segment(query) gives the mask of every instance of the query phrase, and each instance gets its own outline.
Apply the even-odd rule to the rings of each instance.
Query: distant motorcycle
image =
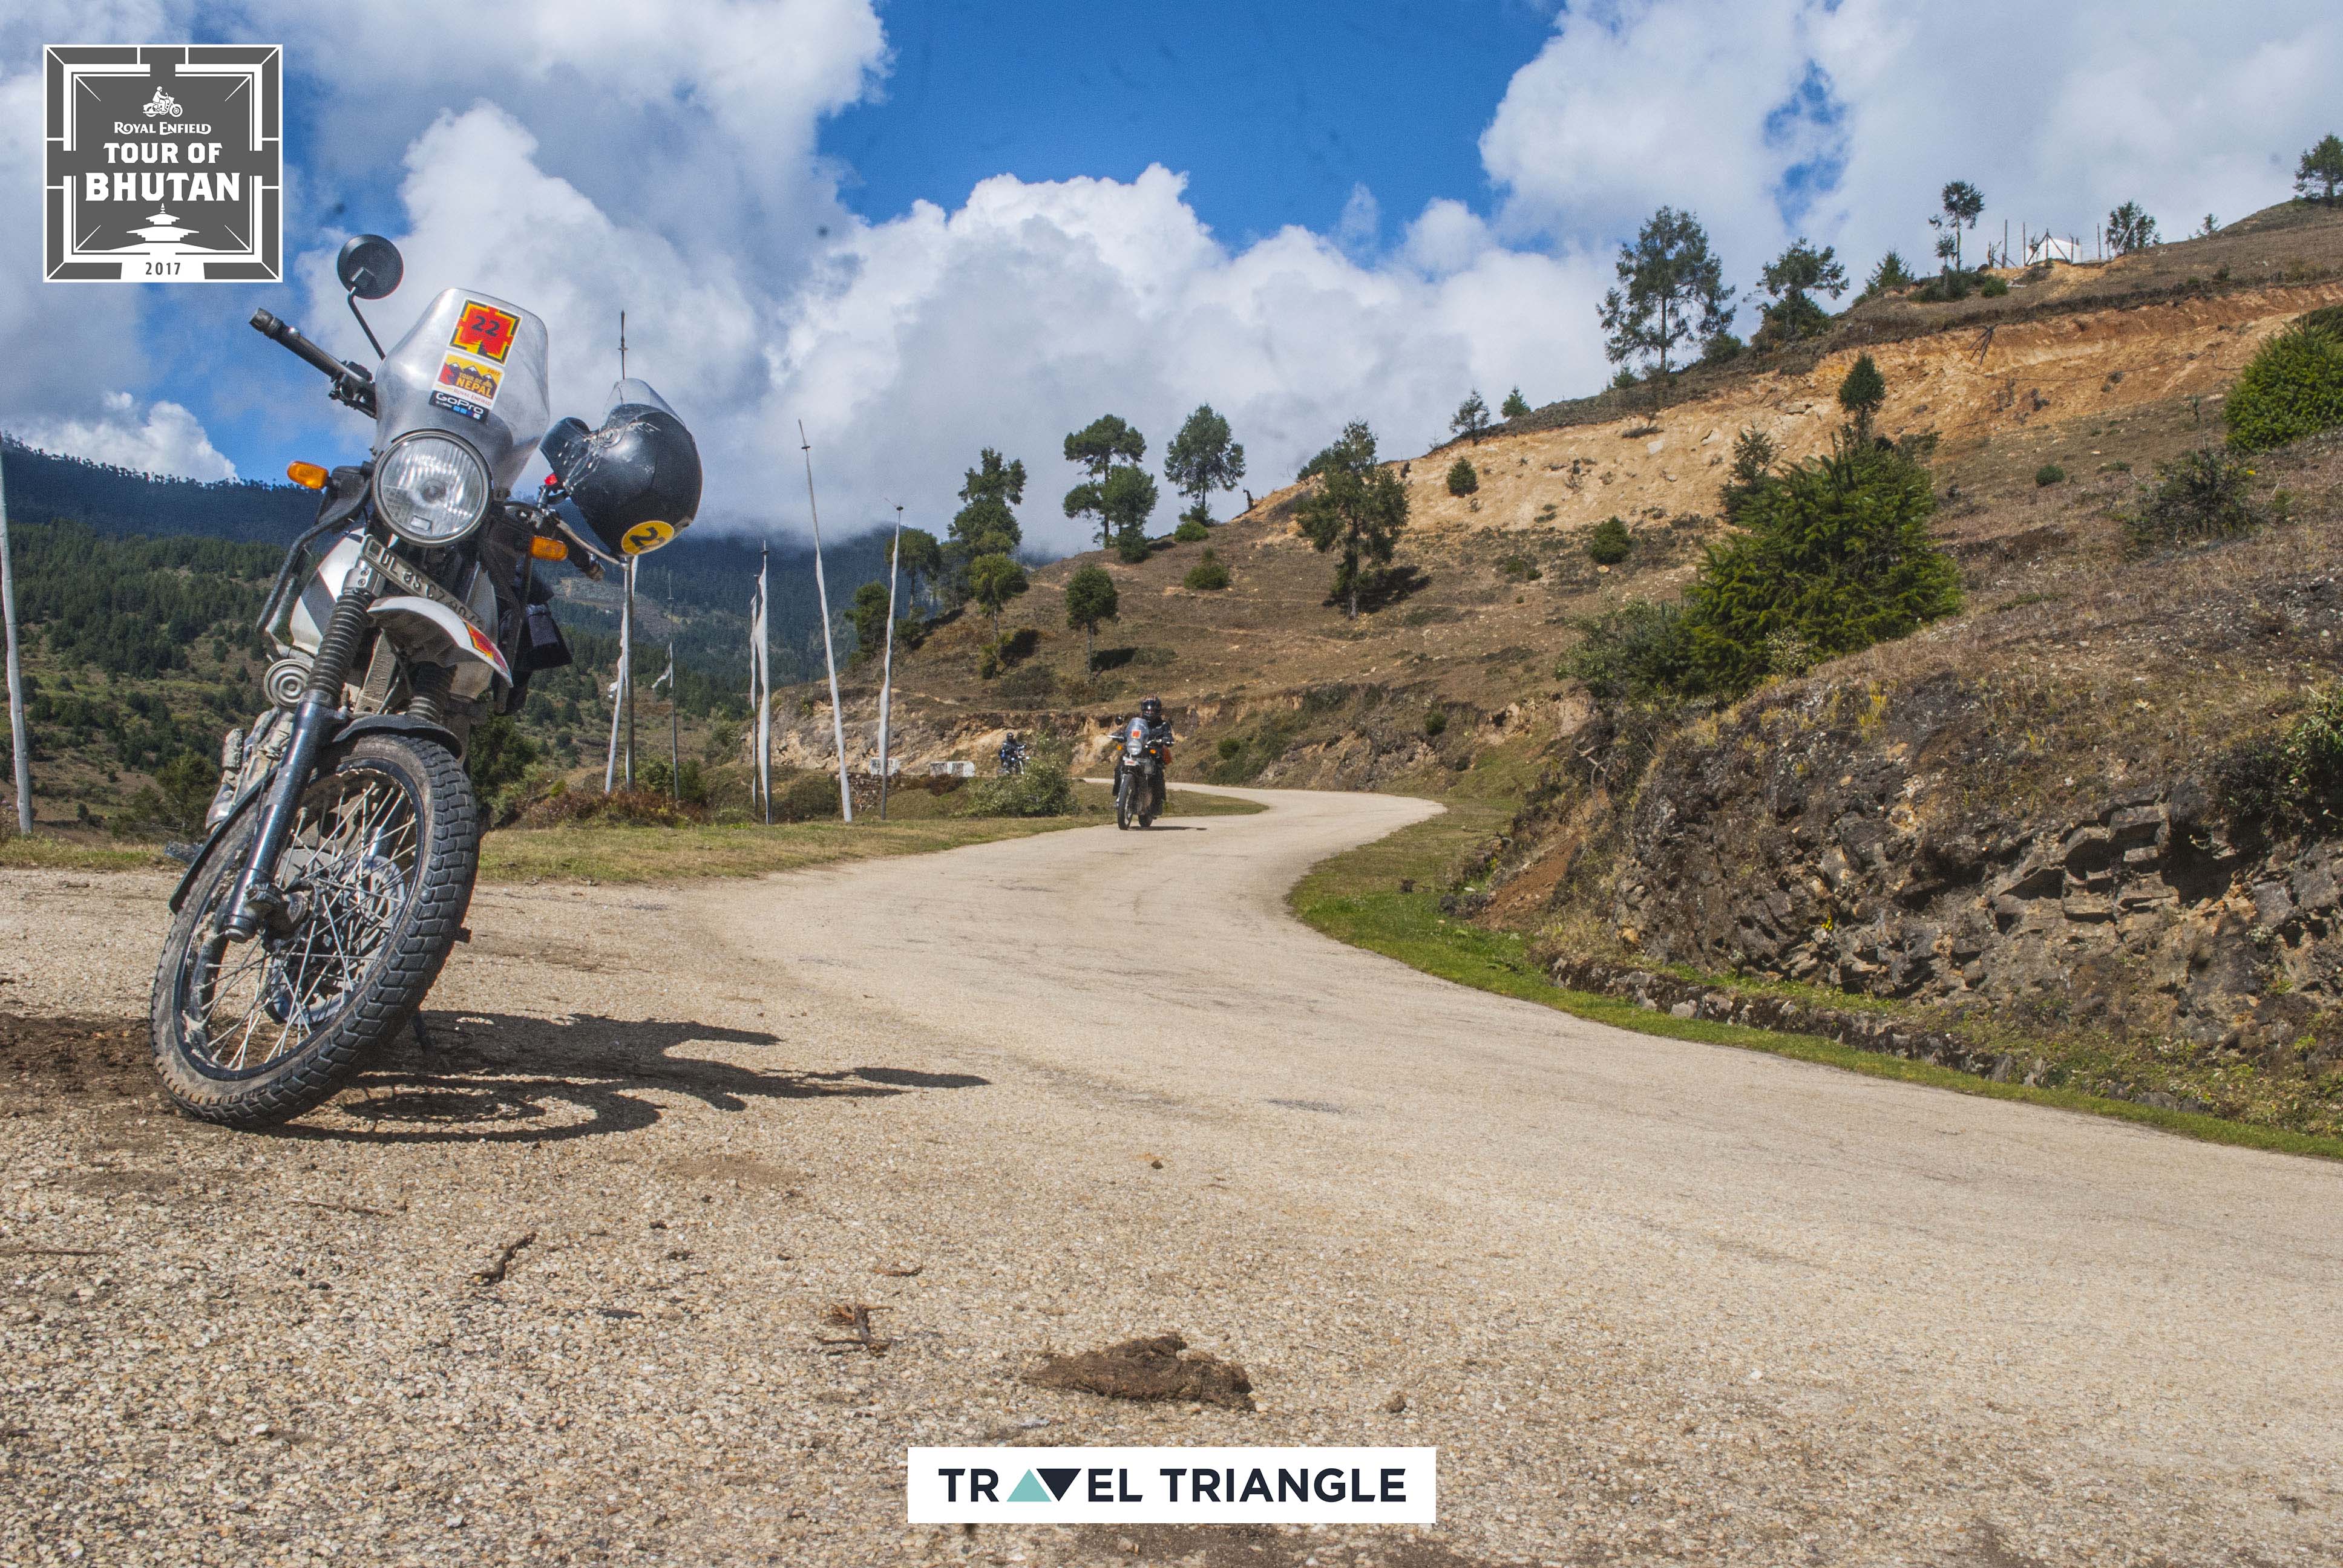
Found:
[[[1005,741],[999,754],[1000,776],[1005,778],[1019,776],[1024,771],[1029,757],[1029,749],[1024,742],[1012,738]]]
[[[1128,829],[1134,819],[1144,830],[1163,812],[1165,799],[1165,770],[1169,761],[1169,744],[1151,739],[1146,719],[1134,715],[1124,730],[1113,781],[1118,829]]]
[[[549,419],[547,327],[533,313],[480,292],[446,289],[389,352],[373,372],[332,356],[264,309],[250,324],[329,377],[332,398],[376,421],[370,457],[357,467],[292,466],[291,477],[324,493],[317,523],[291,545],[260,618],[279,653],[265,678],[271,709],[223,741],[221,786],[170,907],[173,913],[150,1003],[154,1068],[169,1102],[194,1118],[242,1127],[281,1121],[322,1103],[365,1057],[411,1020],[465,930],[483,821],[460,758],[476,722],[521,709],[530,673],[570,662],[537,564],[568,561],[588,574],[663,545],[694,518],[702,482],[696,444],[672,409],[643,381],[620,380],[602,426]],[[397,288],[404,262],[387,239],[359,235],[343,248],[337,269],[353,311]],[[538,449],[553,470],[531,500],[514,498]]]

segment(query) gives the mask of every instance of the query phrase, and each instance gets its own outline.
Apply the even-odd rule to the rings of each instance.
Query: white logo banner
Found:
[[[919,1447],[909,1450],[908,1516],[911,1523],[1432,1523],[1436,1522],[1436,1449],[1429,1447],[1057,1448],[1017,1447]]]

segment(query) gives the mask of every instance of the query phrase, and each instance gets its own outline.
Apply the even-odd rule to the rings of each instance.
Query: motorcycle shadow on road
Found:
[[[642,1131],[666,1113],[660,1092],[686,1094],[714,1111],[743,1112],[752,1101],[890,1098],[919,1091],[981,1088],[990,1081],[973,1075],[872,1066],[830,1071],[769,1070],[674,1053],[686,1045],[781,1046],[783,1039],[771,1033],[683,1021],[615,1020],[588,1014],[551,1020],[518,1015],[426,1013],[424,1044],[404,1032],[397,1050],[358,1075],[333,1102],[313,1116],[275,1130],[279,1137],[359,1143],[533,1143]]]

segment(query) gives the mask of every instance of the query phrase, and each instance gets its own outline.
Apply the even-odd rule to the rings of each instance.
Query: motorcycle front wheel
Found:
[[[1115,779],[1114,791],[1117,826],[1119,830],[1127,830],[1131,818],[1131,776],[1129,769],[1119,768]]]
[[[153,1064],[166,1099],[187,1116],[232,1126],[255,1127],[283,1121],[325,1102],[368,1052],[403,1028],[431,987],[460,932],[476,874],[479,822],[474,794],[460,763],[435,742],[377,733],[327,750],[304,795],[273,879],[288,900],[285,928],[233,944],[216,932],[260,815],[252,811],[212,858],[175,919],[158,968],[151,1006]]]

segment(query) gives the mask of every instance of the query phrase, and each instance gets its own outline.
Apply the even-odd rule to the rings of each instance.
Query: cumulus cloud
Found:
[[[39,449],[157,475],[211,480],[235,478],[235,465],[214,447],[196,417],[186,407],[166,399],[146,404],[142,416],[137,399],[127,392],[104,394],[98,409],[86,417],[38,418],[24,424],[15,432],[26,444]]]
[[[1982,0],[1953,8],[1855,0],[1604,0],[1566,13],[1537,58],[1516,74],[1480,143],[1485,167],[1503,193],[1498,226],[1507,236],[1615,243],[1662,202],[1698,212],[1743,282],[1795,234],[1838,245],[1863,266],[1891,246],[1926,262],[1936,192],[1947,179],[1969,178],[1988,196],[1987,223],[2090,235],[2114,205],[2137,198],[2177,235],[2211,211],[2230,219],[2287,196],[2294,156],[2331,126],[2334,82],[2343,70],[2343,17],[2328,0],[2271,0],[2245,11],[2167,0],[2077,0],[2047,8],[2026,0]]]

